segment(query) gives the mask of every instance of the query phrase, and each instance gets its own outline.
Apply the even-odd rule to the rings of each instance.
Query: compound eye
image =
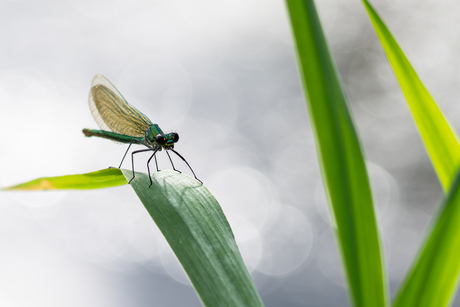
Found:
[[[166,142],[164,136],[162,134],[158,134],[155,138],[156,143],[160,145],[165,145]]]
[[[174,132],[172,134],[173,141],[174,143],[178,142],[179,138],[179,137],[178,133]]]

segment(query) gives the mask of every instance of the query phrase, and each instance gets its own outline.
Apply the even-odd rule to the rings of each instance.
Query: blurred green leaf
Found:
[[[460,146],[457,137],[433,99],[425,87],[420,80],[415,71],[396,41],[382,20],[368,1],[362,0],[375,29],[386,54],[408,103],[413,116],[443,188],[447,191],[460,163]]]
[[[453,296],[456,292],[458,276],[460,272],[460,199],[460,171],[456,176],[455,180],[440,209],[440,214],[433,220],[432,227],[429,233],[428,239],[421,250],[422,251],[405,281],[395,301],[394,306],[399,307],[440,307],[452,305]]]
[[[153,185],[149,187],[150,182],[147,174],[137,173],[131,184],[138,196],[166,239],[185,270],[202,302],[206,306],[263,306],[262,302],[240,254],[231,229],[223,212],[218,202],[203,185],[194,179],[174,171],[163,170],[152,174]],[[127,179],[131,179],[132,174],[130,170],[121,170]]]
[[[111,168],[84,174],[71,175],[52,177],[44,177],[40,178],[3,189],[4,190],[22,190],[26,191],[39,190],[78,189],[79,190],[92,189],[96,189],[112,187],[123,185],[128,183],[119,169],[115,168]]]
[[[452,295],[455,291],[460,270],[460,261],[458,257],[460,242],[460,192],[460,174],[459,172],[452,187],[451,182],[458,168],[460,157],[460,148],[457,137],[438,107],[418,77],[415,71],[392,35],[382,20],[368,1],[362,0],[365,7],[374,26],[407,101],[433,164],[444,189],[448,193],[439,214],[432,222],[432,228],[428,233],[427,240],[420,250],[419,255],[402,286],[394,305],[399,307],[432,306],[440,307],[451,305]]]
[[[346,100],[337,72],[329,52],[313,1],[309,0],[286,0],[297,49],[298,63],[304,89],[308,97],[308,107],[316,135],[316,141],[325,182],[337,225],[337,231],[353,301],[356,306],[387,306],[388,296],[383,270],[380,246],[370,188],[364,161],[359,142],[347,107]]]

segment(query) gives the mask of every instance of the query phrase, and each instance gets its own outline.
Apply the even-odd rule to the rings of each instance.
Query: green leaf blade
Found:
[[[394,304],[395,307],[429,307],[434,306],[438,307],[449,306],[456,288],[458,276],[460,272],[460,263],[459,259],[460,249],[460,211],[460,172],[458,172],[450,190],[444,201],[439,214],[437,218],[433,220],[433,226],[429,233],[428,239],[423,246],[422,251],[399,293]]]
[[[5,188],[2,190],[9,191],[17,190],[26,191],[51,190],[64,190],[73,189],[77,190],[96,189],[120,186],[128,183],[127,181],[119,169],[115,168],[110,168],[84,174],[69,175],[52,177],[43,177],[28,182]]]
[[[243,262],[230,227],[218,203],[215,199],[203,185],[194,179],[176,172],[166,170],[152,174],[153,185],[149,188],[150,182],[147,174],[137,172],[135,179],[130,183],[163,234],[185,270],[202,302],[206,306],[264,306],[256,290],[253,282]],[[132,174],[130,170],[122,170],[127,179],[131,178]]]
[[[286,0],[297,49],[297,57],[304,90],[308,97],[307,105],[316,135],[316,142],[325,184],[338,228],[337,232],[354,306],[387,306],[389,297],[383,270],[381,251],[371,193],[363,156],[355,129],[347,107],[346,100],[337,72],[329,52],[314,5],[312,0]]]
[[[443,188],[447,192],[452,181],[460,164],[460,146],[457,136],[453,130],[428,91],[419,78],[417,74],[398,44],[378,14],[367,0],[362,0],[375,29],[409,106],[419,131],[437,174]]]
[[[381,18],[367,0],[362,0],[406,99],[439,179],[447,195],[437,217],[433,219],[431,229],[428,233],[427,240],[422,246],[413,266],[409,271],[393,305],[398,307],[425,306],[449,306],[453,298],[457,284],[458,276],[460,272],[460,261],[458,257],[460,250],[460,191],[460,173],[457,174],[452,185],[452,182],[457,171],[460,160],[460,146],[456,135],[431,96],[417,75],[414,69]]]

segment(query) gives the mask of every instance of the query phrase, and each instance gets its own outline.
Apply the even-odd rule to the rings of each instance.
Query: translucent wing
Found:
[[[147,131],[152,123],[149,119],[134,107],[130,105],[113,85],[102,75],[96,75],[93,79],[89,97],[89,104],[91,111],[93,117],[102,130],[111,131],[121,134],[137,137],[144,137],[144,132]]]

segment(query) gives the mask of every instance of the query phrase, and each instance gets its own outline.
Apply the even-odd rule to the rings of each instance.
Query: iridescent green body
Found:
[[[104,138],[111,140],[115,142],[124,143],[131,144],[129,143],[147,144],[151,147],[155,149],[159,147],[159,152],[163,148],[167,149],[174,148],[174,133],[164,134],[160,127],[156,124],[153,124],[146,132],[144,137],[135,137],[121,134],[109,131],[89,129],[85,128],[83,132],[87,137],[94,136]],[[155,139],[157,135],[163,135],[165,139],[165,144],[161,146],[157,144]]]
[[[89,137],[94,136],[104,138],[111,140],[115,142],[126,143],[131,143],[134,139],[136,143],[143,142],[144,138],[135,137],[129,136],[124,135],[108,131],[100,130],[88,129],[86,128],[82,130],[85,135],[85,136]]]
[[[134,168],[133,155],[140,152],[153,151],[153,153],[146,164],[150,175],[149,161],[154,157],[156,162],[156,158],[155,154],[163,149],[170,150],[180,157],[188,166],[197,180],[201,182],[197,177],[185,159],[178,153],[174,149],[174,145],[179,139],[179,135],[175,132],[165,134],[157,124],[153,124],[147,117],[127,102],[121,94],[106,78],[101,75],[96,75],[93,79],[89,97],[89,103],[92,115],[102,130],[87,129],[83,129],[83,133],[88,137],[94,136],[104,138],[121,143],[129,143],[129,146],[119,166],[120,168],[127,153],[132,144],[141,144],[149,148],[132,152],[133,179],[135,175]],[[174,170],[176,170],[170,156],[168,155]],[[158,164],[156,163],[157,167],[158,172]]]

